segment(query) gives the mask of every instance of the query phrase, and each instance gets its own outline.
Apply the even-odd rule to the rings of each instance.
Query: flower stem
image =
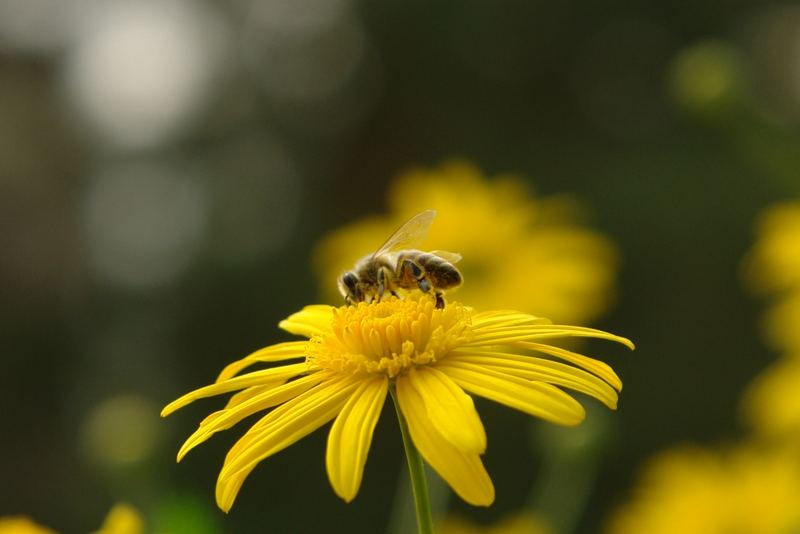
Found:
[[[421,455],[412,441],[406,421],[400,409],[395,390],[395,386],[391,383],[390,390],[396,411],[404,445],[407,460],[414,499],[419,534],[433,534],[433,525],[429,495],[424,465]]]

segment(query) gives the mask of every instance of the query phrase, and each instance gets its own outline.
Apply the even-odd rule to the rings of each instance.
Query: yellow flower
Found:
[[[426,461],[468,504],[488,506],[494,499],[494,487],[480,459],[488,444],[482,423],[469,392],[558,424],[577,425],[586,415],[582,406],[559,387],[564,387],[593,396],[614,410],[622,383],[612,369],[603,362],[548,344],[549,339],[568,337],[592,337],[612,340],[634,347],[627,339],[590,328],[554,325],[544,319],[513,311],[477,312],[454,301],[437,310],[431,297],[422,296],[335,308],[323,305],[310,305],[280,323],[282,329],[309,339],[271,345],[227,366],[213,384],[184,395],[164,408],[164,416],[198,399],[238,391],[222,409],[207,416],[178,452],[178,459],[220,430],[227,429],[246,417],[271,408],[228,452],[218,479],[216,496],[219,507],[229,511],[244,480],[259,462],[289,446],[332,420],[326,451],[327,475],[336,494],[349,503],[358,492],[374,429],[388,391],[393,387],[414,444]],[[240,374],[245,369],[255,363],[289,362],[298,361]]]
[[[800,399],[796,393],[800,387],[800,202],[787,202],[770,207],[761,217],[758,226],[758,239],[745,261],[745,274],[750,285],[757,290],[773,295],[774,299],[766,313],[765,322],[767,338],[772,345],[786,352],[784,356],[756,378],[746,391],[742,405],[744,415],[759,437],[770,439],[790,438],[796,440],[800,437]]]
[[[646,470],[632,500],[621,508],[611,520],[606,531],[609,534],[670,534],[681,533],[704,534],[736,533],[747,534],[789,534],[800,530],[800,468],[796,456],[777,451],[765,450],[744,446],[723,453],[690,447],[668,451],[655,458]]]
[[[526,513],[520,513],[508,517],[491,526],[485,527],[478,526],[467,520],[457,517],[449,517],[444,520],[437,530],[437,534],[552,534],[553,530],[543,522],[532,514]]]
[[[800,385],[800,357],[783,357],[770,366],[751,383],[745,393],[742,405],[744,416],[758,435],[770,439],[790,438],[800,442]]]
[[[57,534],[54,530],[48,528],[40,525],[28,518],[23,516],[10,516],[8,517],[0,517],[0,534]]]
[[[773,302],[765,314],[764,321],[764,335],[770,346],[783,350],[788,350],[792,353],[800,355],[800,288],[796,291],[789,292]]]
[[[791,202],[776,205],[767,210],[762,216],[758,227],[759,235],[758,240],[745,261],[745,275],[750,286],[760,292],[771,294],[777,297],[766,317],[766,335],[771,344],[781,349],[790,349],[795,352],[800,351],[800,273],[800,202]]]
[[[747,273],[751,283],[755,288],[767,292],[794,291],[800,290],[800,202],[786,202],[771,207],[761,216],[758,226],[759,239],[750,254]]]
[[[480,309],[512,308],[535,313],[563,323],[586,324],[607,309],[612,296],[617,259],[616,250],[606,238],[577,224],[575,203],[563,198],[532,199],[523,182],[512,176],[499,176],[487,181],[472,165],[455,161],[431,170],[415,170],[398,177],[390,192],[390,216],[365,219],[332,232],[321,242],[316,255],[316,268],[329,302],[341,302],[334,281],[368,251],[377,249],[394,230],[416,213],[431,208],[437,210],[437,218],[424,245],[426,249],[444,248],[462,254],[464,260],[457,265],[467,283],[452,293],[461,302],[469,302]]]
[[[128,504],[121,503],[116,505],[110,510],[101,528],[94,534],[142,534],[144,530],[144,523],[137,510]],[[38,524],[26,517],[18,516],[16,517],[0,517],[0,534],[56,534],[56,531]]]
[[[120,503],[114,506],[109,512],[103,524],[96,534],[143,534],[144,530],[144,522],[137,510],[128,504]]]

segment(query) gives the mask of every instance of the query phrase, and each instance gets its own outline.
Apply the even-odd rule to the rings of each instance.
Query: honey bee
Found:
[[[347,304],[364,301],[368,302],[379,301],[386,292],[397,297],[397,290],[411,290],[418,289],[425,293],[433,292],[436,300],[436,307],[442,309],[445,303],[442,291],[459,286],[462,282],[462,275],[453,264],[458,262],[462,257],[456,253],[435,250],[426,252],[411,248],[423,241],[436,214],[435,210],[425,210],[411,218],[390,236],[382,246],[373,253],[362,258],[356,263],[354,269],[343,274],[338,281],[338,287]]]

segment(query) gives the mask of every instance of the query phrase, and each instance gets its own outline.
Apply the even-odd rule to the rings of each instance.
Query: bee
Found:
[[[343,274],[338,281],[338,287],[347,304],[378,301],[387,293],[398,297],[397,290],[411,290],[418,289],[425,293],[432,292],[436,300],[436,307],[442,309],[445,303],[442,291],[459,286],[462,282],[462,275],[454,265],[461,259],[460,254],[437,250],[426,252],[412,248],[423,241],[436,214],[435,210],[425,210],[411,218],[390,236],[382,246],[373,253],[363,257],[356,263],[354,269]]]

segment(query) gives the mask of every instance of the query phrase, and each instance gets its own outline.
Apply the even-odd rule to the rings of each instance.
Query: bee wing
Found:
[[[426,236],[429,228],[437,212],[430,209],[421,212],[414,216],[406,222],[391,235],[386,241],[372,256],[373,258],[390,252],[407,248],[414,248],[422,242]]]
[[[462,258],[461,254],[454,252],[447,251],[441,250],[434,250],[429,252],[439,257],[452,264],[458,263]]]

